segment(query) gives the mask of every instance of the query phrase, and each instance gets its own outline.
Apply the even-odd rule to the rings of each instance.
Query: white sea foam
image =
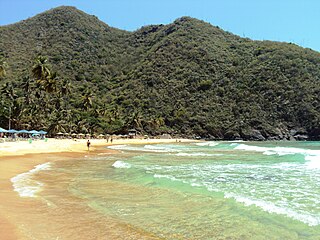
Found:
[[[116,149],[116,150],[120,149],[121,150],[126,148],[128,146],[126,145],[114,145],[107,147],[111,149]]]
[[[310,156],[306,156],[305,159],[307,162],[306,164],[307,168],[312,169],[319,169],[320,167],[320,155],[313,156],[309,155]]]
[[[123,162],[124,161],[118,161],[114,162],[112,166],[116,168],[131,168],[131,164]]]
[[[173,176],[168,175],[154,174],[154,177],[157,178],[164,178],[168,179],[172,181],[181,181]]]
[[[169,147],[156,146],[150,145],[146,145],[143,147],[138,147],[127,145],[116,145],[114,146],[110,146],[107,148],[118,150],[136,151],[149,152],[157,152],[161,153],[174,152],[178,152],[181,150],[171,148]]]
[[[32,170],[18,175],[12,178],[11,179],[12,184],[13,182],[14,191],[18,192],[18,194],[22,197],[36,197],[36,193],[37,193],[42,190],[40,189],[43,187],[43,183],[33,180],[32,177],[35,173],[45,170],[50,170],[51,166],[50,162],[35,166]]]
[[[160,146],[152,145],[145,145],[144,148],[144,150],[158,152],[176,152],[180,151],[178,149],[174,149],[169,147]]]
[[[197,146],[211,146],[211,147],[219,145],[219,142],[214,142],[210,141],[212,142],[206,142],[196,143]]]
[[[264,147],[254,146],[243,144],[236,144],[234,149],[241,150],[251,151],[262,152],[267,155],[271,155],[275,154],[282,155],[296,154],[313,155],[319,155],[320,157],[320,150],[314,150],[298,148],[284,147]]]
[[[207,157],[217,156],[221,156],[224,154],[208,154],[200,152],[196,153],[185,153],[181,152],[174,155],[179,156],[187,157],[189,156],[192,157],[198,156]]]
[[[288,209],[284,207],[279,207],[272,203],[263,201],[261,200],[254,200],[246,197],[234,195],[235,194],[225,194],[225,198],[232,198],[234,199],[238,202],[242,203],[247,206],[249,206],[253,205],[261,208],[265,211],[271,213],[273,213],[285,215],[291,218],[305,223],[309,225],[310,226],[315,226],[320,225],[320,217],[318,216],[306,213],[301,213]]]

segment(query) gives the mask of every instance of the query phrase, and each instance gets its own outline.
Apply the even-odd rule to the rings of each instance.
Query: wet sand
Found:
[[[27,230],[18,219],[24,217],[24,209],[37,209],[37,204],[33,198],[21,198],[13,189],[12,183],[10,179],[15,176],[22,173],[27,172],[32,169],[37,165],[45,163],[49,161],[66,161],[69,159],[79,158],[89,154],[110,153],[115,153],[116,151],[104,148],[107,144],[106,140],[91,140],[92,146],[89,153],[86,148],[86,140],[61,140],[51,139],[47,142],[34,142],[31,144],[23,142],[24,143],[2,143],[0,146],[0,211],[0,232],[1,240],[22,239],[34,239],[34,236],[27,234]],[[112,219],[109,219],[103,223],[108,239],[119,239],[120,235],[130,237],[127,239],[157,239],[157,238],[142,231]],[[148,140],[130,139],[118,139],[113,141],[113,145],[120,144],[143,144],[162,143],[175,142],[175,139],[152,139]],[[83,212],[76,212],[71,214],[75,217]],[[48,224],[50,225],[51,219],[43,219]],[[37,229],[38,225],[34,225],[30,231]],[[192,140],[181,140],[184,141],[194,141]],[[39,222],[34,222],[34,224],[39,224]],[[107,233],[109,228],[110,234]],[[115,227],[118,231],[114,231]],[[99,224],[96,225],[99,229]],[[110,227],[106,228],[107,224]]]

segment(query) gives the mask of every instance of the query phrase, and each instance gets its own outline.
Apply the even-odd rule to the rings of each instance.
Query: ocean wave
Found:
[[[131,164],[123,162],[124,161],[119,161],[119,160],[115,162],[114,162],[112,166],[116,168],[128,168],[126,169],[131,168]]]
[[[181,181],[173,176],[168,175],[154,174],[154,178],[164,178],[168,179],[172,181]]]
[[[211,147],[219,145],[219,142],[204,142],[200,143],[195,143],[195,145],[200,146],[211,146]]]
[[[312,169],[320,169],[320,155],[315,155],[317,156],[308,155],[310,156],[305,156],[305,160],[308,162],[306,164],[307,168]]]
[[[111,146],[108,146],[108,148],[118,150],[122,150],[126,148],[128,146],[126,145],[115,145]]]
[[[144,148],[145,150],[159,152],[178,152],[181,150],[171,148],[169,147],[160,146],[152,145],[145,145]]]
[[[136,147],[128,145],[116,145],[114,146],[110,146],[107,148],[118,150],[136,151],[149,152],[165,153],[174,152],[179,152],[180,150],[167,147],[158,146],[150,145],[146,145],[143,147],[136,146],[138,147]]]
[[[251,151],[262,152],[267,155],[271,155],[275,154],[282,155],[298,154],[311,155],[319,155],[320,157],[320,150],[314,150],[298,148],[284,147],[264,147],[254,146],[243,144],[234,144],[235,148],[233,149]]]
[[[40,189],[43,187],[43,183],[33,180],[32,177],[35,173],[45,170],[49,170],[51,168],[51,163],[49,162],[35,166],[32,170],[18,175],[10,179],[13,184],[14,191],[18,192],[19,196],[24,197],[36,197],[36,193],[37,193],[42,190]]]
[[[224,154],[208,154],[199,152],[197,153],[185,153],[181,152],[174,155],[179,156],[187,157],[189,156],[192,157],[197,156],[208,157],[217,156],[221,156]]]
[[[301,213],[288,209],[284,207],[279,207],[272,203],[263,201],[261,200],[256,200],[241,196],[239,196],[232,194],[224,194],[225,198],[230,198],[234,199],[238,202],[242,203],[246,206],[251,206],[253,205],[258,207],[269,213],[274,213],[278,214],[285,215],[291,218],[305,223],[309,225],[310,226],[315,226],[320,225],[320,217],[311,214],[305,213]]]

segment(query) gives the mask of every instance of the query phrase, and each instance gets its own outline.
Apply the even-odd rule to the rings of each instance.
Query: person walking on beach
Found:
[[[87,142],[87,146],[89,152],[90,144],[91,144],[89,140]]]

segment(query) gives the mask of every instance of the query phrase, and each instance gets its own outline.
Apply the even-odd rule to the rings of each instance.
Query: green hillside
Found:
[[[248,140],[283,139],[320,139],[320,54],[310,49],[305,49],[292,44],[267,41],[257,41],[241,38],[197,19],[183,17],[168,25],[153,25],[144,27],[134,32],[123,31],[110,27],[93,16],[88,15],[72,7],[59,7],[18,23],[0,27],[0,53],[7,73],[1,78],[0,126],[7,128],[10,117],[13,128],[43,128],[54,134],[58,131],[92,133],[126,133],[128,129],[135,128],[144,134],[156,135],[166,133],[189,137],[200,137],[212,139],[244,139]],[[40,63],[49,70],[47,74],[36,75]]]

